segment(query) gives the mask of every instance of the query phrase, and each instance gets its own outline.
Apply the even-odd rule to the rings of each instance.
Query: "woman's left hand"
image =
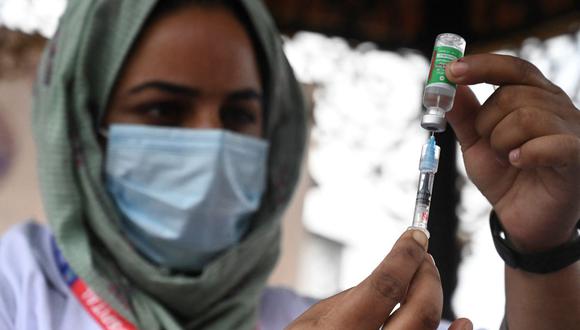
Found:
[[[568,241],[574,233],[576,224],[580,217],[580,113],[566,94],[558,87],[545,78],[535,66],[521,59],[510,56],[484,54],[465,57],[447,66],[446,73],[449,79],[460,85],[487,83],[500,86],[482,106],[468,87],[458,86],[454,109],[446,115],[460,142],[467,172],[470,178],[493,206],[510,238],[521,251],[537,251],[549,249]]]

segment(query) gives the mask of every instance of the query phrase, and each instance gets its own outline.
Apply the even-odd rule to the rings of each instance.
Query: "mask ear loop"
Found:
[[[96,137],[99,144],[104,157],[106,157],[106,153],[105,150],[109,140],[109,127],[99,126],[96,133]],[[103,165],[104,167],[104,163],[103,161]]]
[[[100,126],[97,132],[97,134],[101,137],[106,140],[108,140],[109,136],[109,132],[108,127],[106,127]]]

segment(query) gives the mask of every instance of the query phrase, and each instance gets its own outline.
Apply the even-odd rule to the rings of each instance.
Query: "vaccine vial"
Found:
[[[432,57],[423,97],[423,104],[426,109],[426,113],[422,117],[421,125],[423,128],[433,132],[443,132],[446,127],[445,113],[452,109],[456,89],[456,85],[448,80],[445,74],[445,68],[447,64],[462,57],[466,46],[465,40],[458,35],[450,33],[444,33],[437,36]]]

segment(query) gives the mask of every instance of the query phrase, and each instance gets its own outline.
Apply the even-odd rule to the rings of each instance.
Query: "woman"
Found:
[[[35,121],[46,209],[58,250],[80,279],[129,323],[143,329],[211,328],[248,329],[256,325],[256,307],[268,274],[274,266],[278,254],[279,226],[278,219],[289,199],[298,174],[305,139],[302,101],[297,84],[281,52],[279,37],[261,5],[255,2],[227,5],[219,1],[71,1],[62,19],[57,35],[48,47],[42,62],[35,91]],[[41,328],[99,328],[93,317],[73,299],[61,299],[64,291],[45,288],[32,299],[46,295],[45,301],[32,304],[15,321],[10,312],[5,320],[17,323],[0,327],[6,329]],[[55,260],[45,228],[29,225],[25,230],[35,231],[31,244],[42,240],[42,259]],[[113,124],[139,124],[140,132],[118,131]],[[184,128],[214,129],[190,138]],[[31,319],[32,311],[52,321],[46,323]],[[152,223],[155,212],[165,212],[162,223]],[[182,223],[191,211],[198,225]],[[215,195],[229,204],[215,206]],[[267,60],[260,69],[256,60],[267,56]],[[144,155],[151,155],[147,165],[138,159]],[[129,144],[143,136],[141,147]],[[156,136],[160,145],[147,145]],[[148,175],[150,182],[142,182],[143,175]],[[186,244],[197,239],[196,247]],[[52,286],[49,280],[38,285]],[[146,191],[138,188],[148,184]]]
[[[268,313],[257,314],[264,285],[279,252],[279,219],[296,182],[305,141],[305,117],[299,88],[281,50],[278,33],[263,6],[257,1],[203,1],[105,0],[101,1],[71,1],[56,36],[44,55],[35,92],[35,129],[39,148],[42,189],[51,230],[34,224],[21,225],[7,234],[0,245],[0,258],[13,268],[0,270],[0,328],[5,329],[210,329],[275,329],[285,326],[310,305],[293,294],[267,301]],[[426,252],[427,238],[420,230],[404,233],[384,261],[360,285],[314,305],[289,326],[293,329],[340,328],[435,329],[441,315],[441,289],[435,265]],[[523,202],[531,197],[509,190],[529,188],[522,175],[514,182],[512,177],[522,167],[533,166],[525,141],[555,132],[529,130],[529,123],[512,123],[517,133],[489,140],[490,129],[499,125],[506,116],[496,116],[512,104],[508,99],[499,110],[491,106],[482,120],[474,97],[463,89],[458,96],[458,107],[449,118],[463,146],[470,174],[495,207],[506,229],[522,250],[547,250],[569,240],[580,212],[576,206],[564,208],[558,215],[556,228],[547,225],[553,219],[547,214],[524,232],[511,214],[518,211],[508,200]],[[454,81],[465,84],[487,81],[499,84],[534,85],[533,95],[548,96],[522,99],[545,119],[553,119],[556,113],[546,110],[558,105],[557,115],[569,119],[563,124],[548,127],[565,136],[567,150],[554,151],[541,165],[570,164],[561,174],[569,183],[552,178],[548,185],[560,184],[558,203],[568,203],[578,196],[578,160],[569,155],[577,146],[579,119],[570,102],[534,70],[519,78],[514,58],[474,56],[452,66],[448,74]],[[576,306],[577,263],[551,274],[551,281],[508,269],[508,321],[513,329],[521,328],[539,314],[534,311],[547,302],[564,310]],[[511,166],[497,161],[493,150],[500,150],[500,158],[521,145],[519,157],[510,157]],[[543,315],[556,327],[575,321],[571,312],[554,322],[549,310]],[[525,299],[532,286],[540,296],[514,308],[509,299]],[[543,207],[553,207],[536,186],[531,188]],[[470,329],[468,320],[457,320],[452,329]],[[553,293],[553,280],[570,292]],[[537,233],[552,227],[551,237],[537,237]],[[512,184],[507,188],[496,183],[498,175]],[[397,302],[403,306],[389,317]],[[283,317],[267,319],[279,311]],[[499,89],[509,95],[509,85]],[[518,92],[531,93],[522,86]]]

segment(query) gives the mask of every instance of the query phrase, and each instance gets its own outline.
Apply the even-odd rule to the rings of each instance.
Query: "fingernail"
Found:
[[[440,274],[436,264],[434,258],[431,254],[428,254],[430,260],[435,268],[438,275],[440,276]]]
[[[509,154],[509,158],[510,162],[515,163],[519,160],[521,152],[520,148],[519,148],[512,150]]]
[[[467,321],[467,323],[466,321],[462,329],[465,330],[473,330],[473,326],[471,322]]]
[[[415,241],[419,243],[427,251],[428,239],[425,233],[424,233],[420,230],[413,230],[412,237]]]
[[[468,64],[464,62],[458,61],[452,63],[450,69],[452,73],[455,77],[458,77],[466,73],[468,69]]]
[[[437,267],[434,259],[432,255],[430,254],[428,254],[430,258],[431,261],[435,267]]]

